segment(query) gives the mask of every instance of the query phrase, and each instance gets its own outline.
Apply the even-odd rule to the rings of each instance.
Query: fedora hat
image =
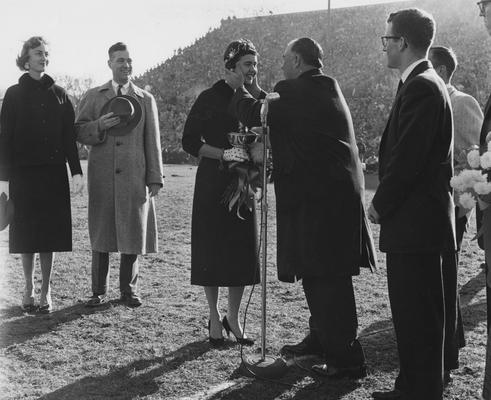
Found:
[[[12,200],[7,198],[6,194],[3,192],[0,196],[0,231],[3,231],[11,222],[13,218],[14,210],[14,206]]]
[[[127,95],[120,95],[112,98],[105,103],[101,110],[101,116],[110,112],[113,112],[114,116],[118,116],[120,118],[120,122],[116,125],[106,130],[108,135],[117,136],[121,136],[125,135],[135,128],[140,121],[142,116],[142,109],[140,104],[135,97]]]

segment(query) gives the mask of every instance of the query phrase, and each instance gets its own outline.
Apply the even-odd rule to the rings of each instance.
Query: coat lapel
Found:
[[[103,94],[107,100],[108,100],[116,96],[116,95],[114,92],[111,81],[108,81],[103,85],[98,88],[99,92]]]

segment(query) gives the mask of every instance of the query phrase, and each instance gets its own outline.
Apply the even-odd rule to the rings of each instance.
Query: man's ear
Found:
[[[295,53],[294,54],[294,66],[298,68],[299,66],[300,68],[302,60],[299,54]]]
[[[399,47],[399,48],[402,52],[404,49],[409,47],[407,40],[406,41],[405,37],[401,36]]]

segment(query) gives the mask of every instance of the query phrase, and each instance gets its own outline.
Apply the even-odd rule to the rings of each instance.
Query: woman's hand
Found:
[[[76,194],[81,193],[84,187],[84,183],[83,178],[81,174],[77,174],[72,176],[72,187],[74,194]]]
[[[225,161],[231,161],[242,162],[247,161],[249,160],[249,156],[246,150],[242,148],[234,147],[233,148],[224,150],[223,153],[222,159]]]

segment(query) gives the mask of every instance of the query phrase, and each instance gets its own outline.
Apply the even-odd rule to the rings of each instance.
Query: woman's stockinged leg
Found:
[[[229,289],[227,319],[231,329],[235,334],[239,338],[243,337],[243,330],[240,322],[239,315],[240,306],[244,291],[244,286],[237,286],[235,287],[229,287]]]
[[[220,313],[218,307],[218,302],[219,288],[214,286],[205,286],[204,289],[207,300],[209,307],[210,312],[209,316],[210,326],[210,337],[214,338],[218,338],[222,337],[222,327]]]

